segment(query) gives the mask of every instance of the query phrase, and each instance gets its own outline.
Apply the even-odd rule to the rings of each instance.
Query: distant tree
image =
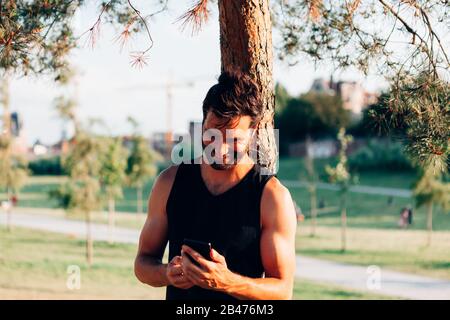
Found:
[[[11,220],[12,208],[12,201],[13,195],[17,196],[21,188],[24,184],[28,175],[27,162],[23,156],[13,153],[13,140],[11,128],[11,116],[9,108],[9,86],[8,77],[2,79],[0,96],[1,98],[0,103],[3,107],[3,127],[0,133],[0,188],[6,190],[7,199],[9,203],[6,208],[7,222],[7,229],[12,230]]]
[[[382,93],[377,102],[368,106],[362,112],[362,116],[360,120],[352,125],[348,130],[349,134],[360,137],[372,137],[375,135],[381,137],[387,137],[395,133],[388,124],[382,123],[378,117],[390,117],[389,113],[391,112],[389,109],[388,101],[390,97],[389,93]]]
[[[129,185],[135,187],[137,192],[137,213],[143,213],[143,189],[144,185],[148,180],[156,175],[157,171],[156,161],[158,161],[162,157],[154,151],[150,149],[147,140],[143,137],[139,135],[134,135],[132,139],[132,147],[127,162],[127,168],[126,172]]]
[[[80,212],[85,216],[86,230],[86,259],[89,266],[93,265],[94,243],[92,235],[92,212],[101,209],[102,205],[100,178],[100,171],[102,167],[101,156],[104,152],[104,145],[97,136],[92,133],[90,127],[84,128],[76,113],[77,103],[76,99],[62,97],[58,97],[55,101],[55,108],[61,118],[72,123],[75,130],[74,135],[69,148],[69,152],[61,157],[61,162],[64,169],[68,176],[68,182],[59,189],[51,193],[50,196],[59,197],[59,204],[69,212]],[[65,84],[70,85],[72,78]]]
[[[416,207],[419,208],[423,206],[426,206],[428,236],[427,237],[427,246],[431,246],[431,241],[433,226],[433,206],[437,205],[441,206],[445,210],[450,210],[450,183],[444,181],[442,173],[430,166],[430,167],[421,170],[413,189],[413,193],[416,201]]]
[[[277,116],[280,112],[281,114],[287,105],[288,101],[292,98],[285,87],[280,83],[275,84],[275,116]]]
[[[299,141],[305,137],[306,137],[307,133],[311,131],[317,121],[315,113],[313,111],[313,106],[304,100],[296,98],[293,98],[288,101],[287,105],[283,111],[275,117],[275,127],[279,129],[280,151],[282,153],[287,153],[289,144],[293,142]]]
[[[311,149],[311,138],[308,136],[306,139],[306,155],[304,160],[305,162],[305,166],[307,174],[308,188],[308,192],[310,196],[310,209],[311,227],[310,236],[314,237],[316,233],[317,219],[317,183],[318,179],[314,164],[314,156]]]
[[[109,242],[114,243],[115,211],[115,200],[121,198],[123,195],[123,186],[126,180],[127,156],[127,151],[123,146],[121,138],[103,138],[102,141],[106,144],[100,160],[101,164],[100,173],[101,183],[105,191],[108,205]]]
[[[319,136],[323,134],[336,134],[341,127],[347,128],[351,120],[351,114],[349,110],[344,109],[341,98],[337,95],[324,94],[320,93],[309,92],[309,93],[302,95],[301,98],[309,102],[313,105],[316,116],[318,120],[318,126],[315,131],[310,132],[312,136]]]
[[[56,98],[54,103],[56,111],[61,119],[69,123],[73,124],[74,130],[74,136],[76,136],[81,129],[81,125],[76,113],[77,102],[75,99],[62,96]]]
[[[76,134],[74,144],[72,145],[68,155],[63,160],[63,164],[67,171],[69,176],[69,186],[67,189],[71,194],[67,209],[83,213],[85,217],[86,227],[86,254],[87,262],[90,267],[93,263],[93,252],[92,221],[91,215],[94,210],[98,210],[102,207],[101,194],[100,177],[101,163],[99,155],[99,151],[103,147],[98,138],[90,132],[86,130],[81,130]]]
[[[322,94],[316,94],[310,93],[297,98],[293,98],[289,99],[286,106],[283,111],[278,114],[275,119],[275,125],[280,131],[280,148],[282,153],[286,153],[288,144],[306,139],[308,136],[312,139],[334,135],[340,127],[347,126],[350,120],[350,116],[349,111],[345,110],[339,97]]]
[[[331,182],[338,185],[339,189],[340,200],[341,220],[341,249],[343,252],[346,251],[347,241],[347,201],[349,189],[351,184],[356,182],[356,178],[352,177],[348,169],[347,159],[346,152],[349,144],[352,140],[352,136],[346,135],[345,128],[340,128],[338,135],[338,139],[340,143],[339,154],[339,160],[336,166],[334,167],[327,165],[325,169],[329,177]]]

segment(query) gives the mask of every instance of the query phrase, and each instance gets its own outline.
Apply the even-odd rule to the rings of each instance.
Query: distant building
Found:
[[[12,112],[10,115],[10,119],[12,142],[12,154],[20,154],[24,155],[27,154],[28,150],[27,142],[25,132],[23,129],[23,122],[20,114],[16,112]]]
[[[348,110],[355,114],[360,114],[363,109],[369,105],[377,102],[378,96],[377,94],[368,92],[364,89],[360,83],[355,81],[340,81],[336,82],[331,78],[330,80],[326,80],[322,78],[314,80],[309,92],[325,93],[326,94],[339,95],[343,103],[343,107]]]
[[[331,81],[331,82],[327,80],[322,78],[319,78],[314,80],[312,86],[311,84],[310,92],[314,92],[327,94],[334,95],[335,93],[334,86],[332,80]]]
[[[166,132],[155,132],[151,135],[150,140],[150,144],[153,149],[163,155],[166,155],[168,147],[167,134]]]
[[[40,142],[39,140],[40,139],[36,140],[31,149],[34,156],[42,156],[47,154],[49,150],[49,147]]]
[[[289,148],[288,152],[289,156],[294,157],[304,157],[308,155],[312,158],[316,159],[321,158],[327,158],[339,155],[339,142],[334,139],[321,139],[323,140],[312,141],[309,145],[306,141],[296,142],[289,144]],[[347,155],[351,154],[362,147],[367,144],[367,139],[361,139],[355,138],[349,145],[347,151],[346,150]]]
[[[14,137],[18,137],[21,135],[23,126],[23,122],[22,119],[17,112],[12,112],[10,116],[11,120],[11,132]]]

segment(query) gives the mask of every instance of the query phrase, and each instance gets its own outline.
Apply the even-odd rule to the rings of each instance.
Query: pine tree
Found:
[[[140,135],[134,135],[132,141],[132,147],[127,162],[127,168],[126,172],[129,185],[136,188],[137,198],[137,213],[143,213],[143,189],[144,185],[148,180],[156,175],[157,171],[156,162],[162,157],[150,148],[146,139]]]
[[[58,198],[59,202],[69,213],[74,212],[79,212],[83,214],[85,218],[86,230],[86,258],[88,266],[93,265],[94,247],[94,242],[92,234],[92,211],[101,209],[102,203],[100,177],[100,171],[102,167],[101,155],[105,153],[104,145],[99,138],[91,132],[91,128],[85,128],[77,116],[76,110],[78,102],[74,99],[65,97],[58,97],[55,102],[55,108],[58,112],[61,118],[73,124],[74,130],[74,134],[71,140],[68,154],[64,154],[61,158],[62,165],[68,175],[68,183],[52,194]],[[71,85],[72,78],[66,84]]]

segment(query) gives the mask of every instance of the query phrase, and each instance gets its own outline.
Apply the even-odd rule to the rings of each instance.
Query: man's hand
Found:
[[[167,267],[166,275],[168,280],[169,280],[170,284],[178,288],[184,289],[188,289],[192,287],[193,287],[194,284],[188,279],[183,271],[182,262],[182,257],[180,256],[175,256],[169,263]]]
[[[210,289],[220,291],[226,291],[233,278],[233,273],[228,268],[224,256],[220,255],[216,250],[212,249],[211,252],[211,259],[214,261],[208,261],[197,252],[188,246],[183,244],[182,249],[182,255],[183,259],[182,268],[185,275],[193,284],[206,289]],[[192,257],[200,266],[195,265],[188,257]]]

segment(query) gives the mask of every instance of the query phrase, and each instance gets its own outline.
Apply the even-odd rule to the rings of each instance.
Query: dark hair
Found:
[[[256,82],[247,74],[237,71],[228,71],[222,73],[218,79],[218,83],[211,87],[208,91],[203,103],[203,122],[206,118],[209,111],[213,112],[218,118],[224,118],[224,126],[228,124],[233,117],[240,116],[249,116],[252,118],[251,125],[252,127],[260,122],[262,113],[262,107],[260,101],[259,88]]]

